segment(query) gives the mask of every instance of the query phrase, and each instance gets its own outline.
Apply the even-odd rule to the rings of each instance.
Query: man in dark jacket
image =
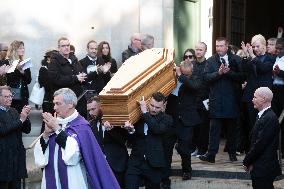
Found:
[[[172,124],[172,118],[163,112],[165,103],[165,98],[163,94],[158,92],[153,94],[150,100],[148,109],[144,100],[140,101],[140,106],[142,114],[141,118],[138,122],[134,124],[135,128],[134,134],[130,136],[132,147],[130,158],[128,162],[128,168],[126,174],[126,189],[139,189],[139,181],[141,177],[145,177],[145,189],[160,189],[160,184],[162,172],[166,164],[165,159],[165,155],[163,145],[163,135]],[[126,128],[132,126],[128,121],[124,124]]]
[[[133,56],[141,52],[142,51],[141,48],[141,34],[139,33],[136,33],[132,34],[132,35],[130,39],[130,45],[128,45],[128,48],[122,52],[122,62],[124,62],[129,58],[132,56]]]
[[[0,189],[21,189],[21,179],[25,178],[27,177],[26,162],[26,154],[25,149],[23,145],[22,138],[22,132],[29,133],[31,129],[31,125],[28,120],[28,116],[30,112],[31,108],[28,106],[24,106],[20,115],[15,108],[11,108],[12,99],[13,97],[12,92],[10,87],[6,86],[0,86],[0,152],[0,162],[1,160],[0,169]]]
[[[53,92],[61,88],[65,88],[65,87],[69,88],[74,91],[78,98],[83,92],[82,84],[86,79],[86,75],[83,70],[76,57],[73,55],[70,56],[70,43],[68,39],[62,36],[58,41],[58,53],[52,53],[51,58],[51,62],[49,65],[48,76],[51,82],[52,87],[54,91]],[[80,114],[85,117],[87,116],[86,99],[84,98],[78,99],[78,103],[76,108]]]
[[[208,59],[206,64],[204,73],[206,81],[210,87],[209,98],[209,109],[210,127],[209,148],[207,153],[199,157],[200,160],[215,163],[215,157],[218,151],[219,146],[220,134],[221,129],[222,125],[226,125],[228,132],[227,137],[227,141],[229,157],[230,161],[237,161],[236,154],[236,138],[235,134],[236,124],[240,111],[240,103],[241,83],[244,81],[245,77],[241,70],[241,59],[236,55],[231,54],[228,50],[228,42],[226,38],[221,37],[216,39],[216,49],[217,53]]]
[[[87,75],[87,82],[83,82],[84,90],[93,90],[95,91],[86,95],[91,96],[98,95],[102,90],[111,78],[111,74],[109,71],[111,67],[111,64],[105,64],[104,60],[100,57],[97,57],[97,42],[93,40],[92,40],[87,43],[87,54],[85,58],[84,58],[79,61],[83,68],[83,72],[88,74]]]
[[[125,144],[128,136],[128,134],[126,130],[120,127],[112,127],[107,120],[103,125],[102,121],[102,117],[103,113],[102,114],[100,99],[97,97],[93,97],[88,100],[87,109],[90,117],[89,122],[92,130],[102,150],[105,155],[108,162],[121,188],[125,188],[125,184],[124,179],[128,158],[128,152]]]
[[[277,156],[277,152],[279,141],[279,134],[280,128],[277,117],[271,108],[271,103],[273,96],[272,91],[267,87],[260,87],[255,91],[253,100],[254,108],[259,111],[254,128],[252,129],[251,140],[251,146],[250,150],[243,160],[243,166],[246,171],[250,172],[252,181],[252,185],[254,189],[273,189],[273,182],[276,177],[281,174],[280,166],[278,160]]]

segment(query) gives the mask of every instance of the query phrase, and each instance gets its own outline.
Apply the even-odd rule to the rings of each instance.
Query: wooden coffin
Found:
[[[141,113],[139,104],[136,101],[140,101],[143,95],[145,101],[149,101],[152,94],[158,91],[167,96],[176,87],[176,80],[174,68],[175,66],[174,59],[174,49],[158,48],[152,48],[144,51],[135,56],[131,57],[124,62],[117,72],[99,94],[100,99],[104,116],[103,117],[103,121],[108,121],[115,126],[122,126],[126,121],[130,120],[131,123],[135,123],[139,118]]]

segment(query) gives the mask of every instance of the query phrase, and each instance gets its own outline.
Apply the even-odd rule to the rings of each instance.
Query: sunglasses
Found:
[[[194,56],[192,55],[185,55],[184,58],[185,59],[189,58],[190,59],[194,58]]]

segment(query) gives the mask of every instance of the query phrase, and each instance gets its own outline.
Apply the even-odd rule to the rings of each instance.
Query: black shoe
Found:
[[[171,180],[169,179],[165,179],[167,180],[162,181],[160,187],[160,189],[171,189]]]
[[[229,157],[230,161],[235,162],[233,161],[237,161],[237,159],[236,154],[229,154]]]
[[[182,178],[182,180],[190,180],[192,175],[191,176],[191,172],[184,172]]]
[[[211,163],[215,163],[215,156],[207,154],[199,156],[199,159],[203,161],[206,161]]]

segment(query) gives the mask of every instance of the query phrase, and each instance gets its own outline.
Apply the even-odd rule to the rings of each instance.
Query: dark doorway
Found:
[[[230,43],[239,47],[242,40],[249,42],[253,36],[257,34],[261,34],[267,39],[271,37],[277,37],[277,30],[279,26],[284,27],[284,6],[281,0],[264,1],[256,0],[214,0],[213,5],[213,43],[217,37],[223,36],[229,39]],[[214,48],[215,44],[213,44]]]

